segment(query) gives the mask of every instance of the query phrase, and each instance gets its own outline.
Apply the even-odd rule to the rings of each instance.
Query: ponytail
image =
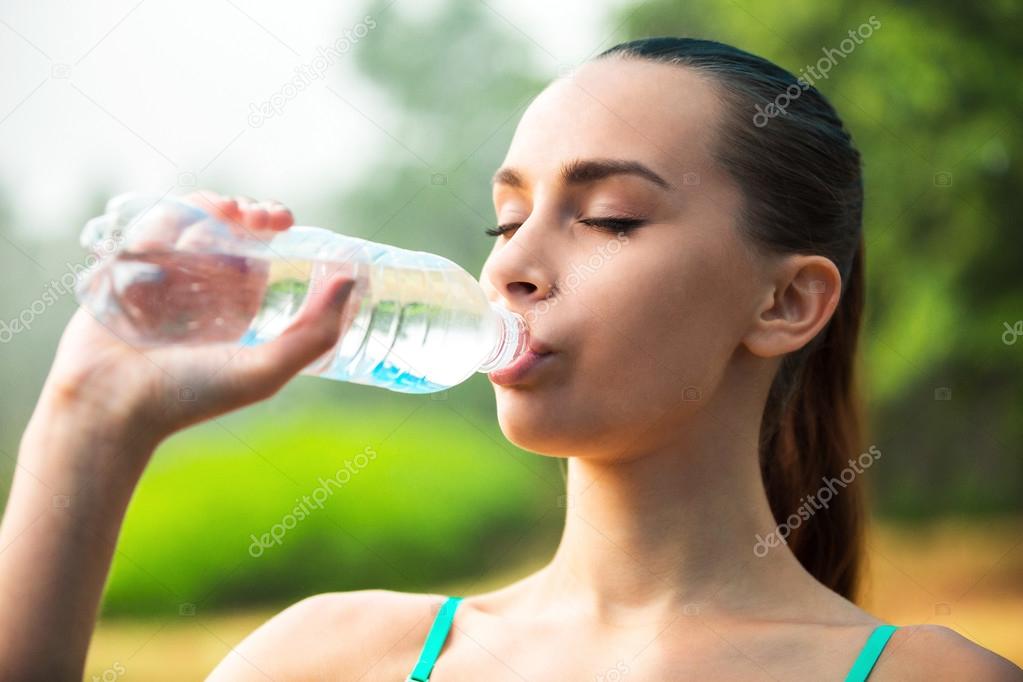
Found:
[[[760,443],[760,467],[769,503],[776,523],[791,529],[786,542],[805,569],[827,587],[854,601],[859,582],[864,539],[865,492],[858,476],[847,483],[841,473],[863,449],[862,408],[857,389],[855,360],[864,299],[863,272],[863,245],[861,237],[849,274],[848,284],[829,323],[816,339],[800,352],[786,357],[772,385],[762,423]],[[802,507],[810,512],[809,520],[794,523],[792,517]],[[816,499],[825,488],[833,491],[826,503]]]

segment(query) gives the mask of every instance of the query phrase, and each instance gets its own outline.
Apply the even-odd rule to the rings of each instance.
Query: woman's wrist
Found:
[[[106,478],[105,482],[116,489],[122,487],[129,496],[149,459],[162,438],[157,432],[128,415],[109,414],[98,408],[44,390],[22,436],[18,457],[21,464],[54,474],[61,472],[61,478],[83,476],[91,479]]]

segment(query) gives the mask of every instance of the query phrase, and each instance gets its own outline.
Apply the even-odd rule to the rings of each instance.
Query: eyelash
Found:
[[[641,225],[646,221],[635,218],[613,217],[605,218],[593,218],[581,219],[577,222],[599,229],[612,232],[626,232]],[[521,226],[522,223],[508,223],[491,228],[487,228],[484,230],[487,235],[496,237]]]

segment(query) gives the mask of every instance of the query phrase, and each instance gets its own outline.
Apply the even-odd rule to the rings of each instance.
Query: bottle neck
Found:
[[[491,308],[497,317],[499,329],[498,340],[492,351],[476,371],[486,373],[500,369],[507,366],[528,350],[529,334],[525,319],[519,314],[495,304],[491,304]]]

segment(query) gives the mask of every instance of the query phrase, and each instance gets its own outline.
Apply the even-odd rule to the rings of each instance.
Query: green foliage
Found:
[[[523,534],[548,535],[561,521],[557,499],[564,489],[556,466],[507,445],[496,429],[471,423],[443,402],[421,397],[412,408],[368,411],[341,407],[223,420],[180,434],[163,445],[146,473],[129,510],[105,598],[104,613],[177,613],[181,604],[194,604],[197,610],[247,603],[279,604],[318,592],[376,587],[422,591],[450,579],[472,579],[516,556],[508,553]],[[254,538],[275,532],[281,541],[254,545]]]
[[[495,15],[481,3],[445,2],[428,18],[405,17],[391,1],[373,2],[367,10],[385,28],[357,45],[354,54],[358,68],[393,106],[393,114],[378,124],[385,129],[382,158],[364,169],[365,182],[336,198],[335,210],[346,217],[343,224],[366,226],[360,235],[409,248],[433,251],[454,260],[476,274],[492,244],[482,231],[494,221],[488,180],[500,164],[522,111],[547,82],[523,56],[529,53],[521,35],[495,24]]]
[[[1023,384],[1023,337],[1011,346],[1001,342],[1005,326],[1023,318],[1023,236],[1018,217],[1023,211],[1023,131],[1018,124],[1023,93],[1009,74],[1023,73],[1023,46],[1017,29],[1023,14],[1019,3],[838,3],[786,2],[728,3],[653,1],[633,4],[622,10],[623,40],[654,35],[678,35],[714,39],[759,54],[798,74],[874,15],[881,26],[815,84],[836,106],[864,157],[866,189],[867,316],[863,337],[864,378],[873,426],[871,440],[889,455],[874,481],[881,510],[904,516],[930,516],[947,513],[991,513],[1023,509],[1023,462],[1018,445],[1023,438],[1019,385]],[[936,389],[951,388],[951,400],[935,400]]]

